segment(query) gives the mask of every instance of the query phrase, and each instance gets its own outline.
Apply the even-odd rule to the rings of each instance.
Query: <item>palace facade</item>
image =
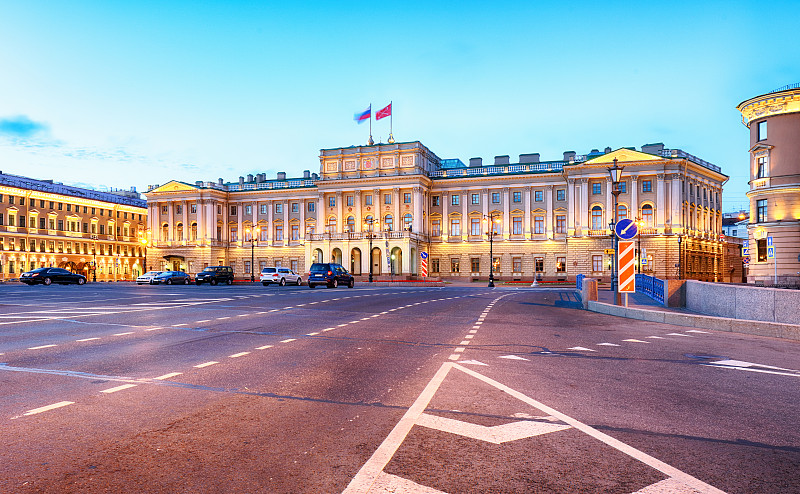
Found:
[[[748,230],[749,256],[748,282],[752,283],[800,285],[800,84],[794,84],[744,101],[737,106],[742,115],[742,121],[749,129],[749,140],[750,190],[747,194],[750,201],[750,210]]]
[[[422,276],[421,255],[427,254],[428,277],[448,279],[488,279],[490,268],[500,280],[572,279],[578,274],[609,278],[611,271],[611,223],[614,206],[609,168],[615,161],[624,168],[617,208],[619,218],[635,218],[641,223],[638,247],[640,270],[659,277],[723,281],[729,275],[721,236],[721,190],[728,177],[716,166],[683,151],[656,144],[579,155],[568,151],[557,161],[540,161],[540,154],[524,154],[513,164],[508,156],[496,156],[493,163],[485,166],[480,158],[472,158],[468,165],[457,159],[441,159],[419,141],[326,149],[320,151],[320,174],[305,172],[303,178],[286,178],[285,172],[270,180],[263,174],[240,177],[238,182],[171,182],[148,190],[148,266],[152,269],[179,269],[194,273],[209,265],[231,265],[239,278],[248,278],[264,267],[281,265],[305,273],[313,261],[339,262],[359,276],[416,278]],[[494,235],[487,235],[491,224]]]
[[[141,240],[145,232],[147,210],[145,201],[141,200],[135,192],[103,192],[59,184],[49,180],[40,180],[0,173],[0,280],[19,278],[19,273],[40,267],[61,267],[86,275],[89,280],[107,281],[130,280],[141,272],[145,254],[145,247]]]

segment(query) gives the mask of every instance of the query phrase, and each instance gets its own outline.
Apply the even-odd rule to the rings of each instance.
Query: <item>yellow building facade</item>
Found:
[[[612,242],[610,227],[614,206],[608,169],[615,161],[624,168],[617,208],[619,218],[638,219],[643,227],[638,244],[642,271],[663,278],[681,277],[714,281],[724,279],[721,234],[721,193],[726,177],[716,166],[680,150],[656,144],[579,155],[569,151],[558,161],[540,161],[538,154],[521,154],[516,164],[507,156],[497,156],[489,166],[476,157],[467,165],[458,160],[440,158],[419,141],[326,149],[320,151],[320,173],[287,180],[284,173],[268,181],[264,175],[241,177],[238,182],[170,182],[147,192],[150,246],[147,263],[152,267],[177,268],[194,273],[209,265],[233,265],[237,278],[248,278],[267,266],[282,265],[304,273],[316,261],[339,262],[358,276],[421,278],[421,254],[426,254],[428,277],[447,279],[487,279],[491,268],[496,280],[573,279],[578,274],[609,278]],[[488,235],[490,223],[495,235]]]
[[[68,186],[47,181],[0,173],[0,280],[19,278],[19,273],[40,267],[62,267],[87,276],[87,280],[108,281],[131,280],[142,271],[146,248],[141,241],[146,230],[146,203],[134,193],[120,193],[103,192]]]

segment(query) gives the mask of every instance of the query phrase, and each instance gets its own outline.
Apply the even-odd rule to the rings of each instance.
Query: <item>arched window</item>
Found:
[[[388,231],[393,231],[393,218],[391,214],[387,214],[384,219],[385,230]]]
[[[628,209],[625,205],[619,204],[617,207],[617,221],[628,218]]]
[[[337,221],[336,217],[333,216],[329,218],[327,226],[327,232],[333,234],[331,233],[336,233],[337,229]]]
[[[601,206],[597,205],[591,208],[591,214],[592,230],[600,230],[605,228],[603,220],[603,212]]]
[[[181,241],[183,240],[183,225],[182,223],[178,223],[176,227],[176,240]]]
[[[642,206],[642,218],[645,224],[645,227],[649,228],[653,228],[653,209],[652,205],[647,204]]]
[[[167,224],[164,224],[162,227],[162,240],[165,241],[169,240],[169,228]]]
[[[196,241],[197,239],[197,223],[192,223],[191,228],[191,239],[192,241]]]
[[[410,213],[406,213],[403,217],[403,225],[404,229],[410,231],[412,224],[412,216]]]
[[[352,216],[348,216],[346,220],[347,228],[346,232],[354,232],[355,230],[355,218]]]
[[[377,229],[379,229],[379,225],[375,223],[372,215],[367,215],[364,219],[365,231],[373,231]]]

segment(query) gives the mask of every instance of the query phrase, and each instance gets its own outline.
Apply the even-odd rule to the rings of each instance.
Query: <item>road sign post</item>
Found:
[[[428,275],[428,264],[427,258],[428,260],[428,255],[426,251],[422,251],[421,253],[420,251],[421,266],[420,273],[422,277],[427,277]]]
[[[773,244],[773,236],[766,236],[767,244],[767,258],[773,260],[774,276],[774,284],[777,285],[777,259],[775,254],[775,248]]]
[[[618,244],[619,248],[617,259],[619,282],[619,293],[626,293],[625,302],[625,306],[627,306],[627,293],[635,293],[635,266],[634,241],[628,240],[620,240]]]

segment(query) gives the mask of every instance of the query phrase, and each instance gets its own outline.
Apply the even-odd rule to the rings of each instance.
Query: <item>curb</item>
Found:
[[[763,321],[732,319],[711,316],[654,310],[623,307],[595,301],[588,301],[588,310],[599,313],[639,320],[665,323],[680,326],[756,335],[800,341],[800,325]]]

